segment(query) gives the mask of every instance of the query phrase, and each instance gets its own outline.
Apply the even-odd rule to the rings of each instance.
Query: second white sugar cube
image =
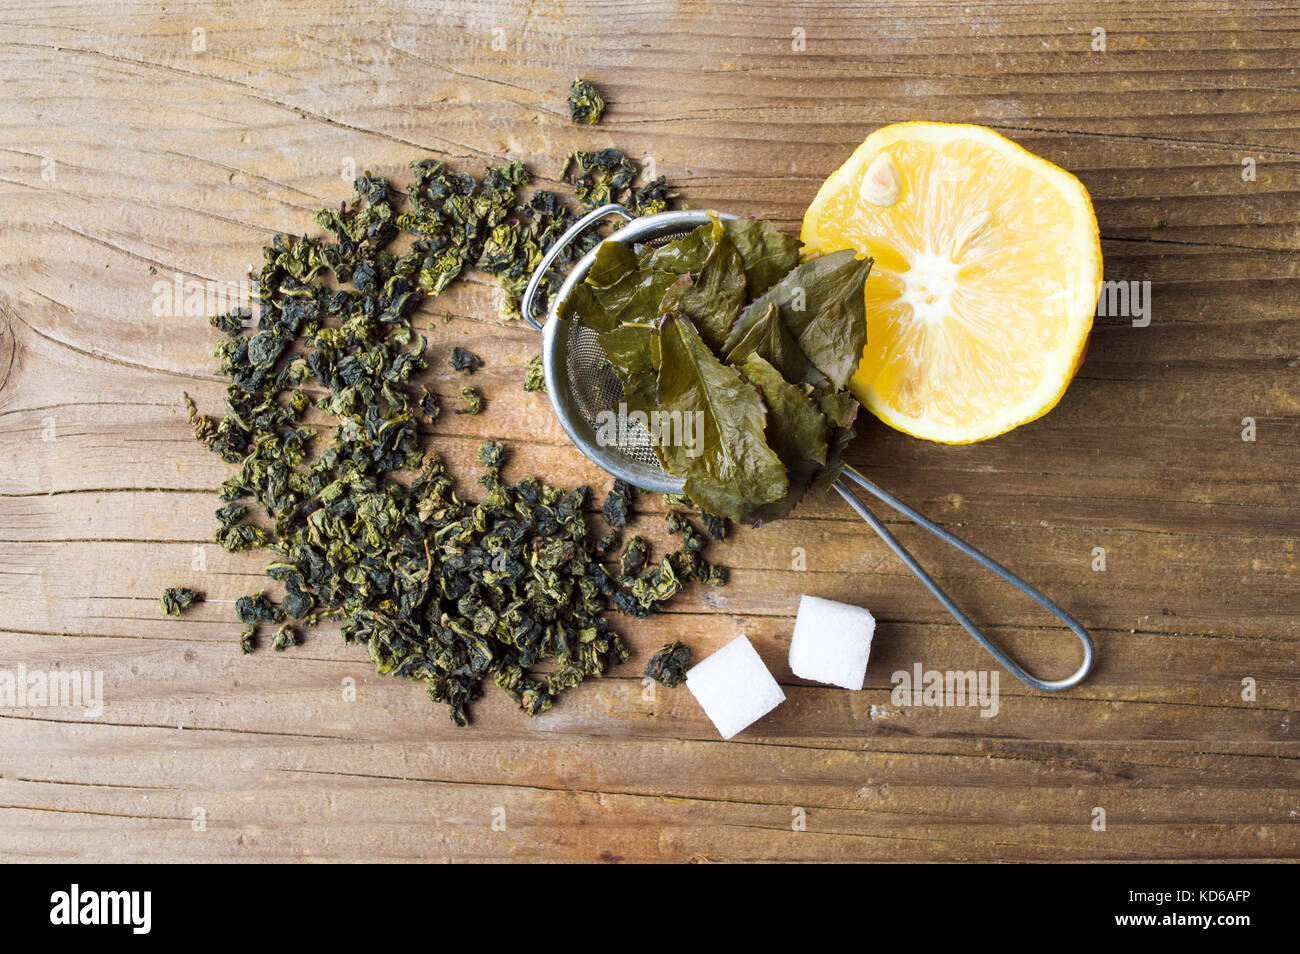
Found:
[[[739,636],[687,671],[685,684],[713,722],[724,739],[729,739],[786,700],[785,695],[757,652],[745,636]]]
[[[865,676],[875,624],[873,615],[865,608],[805,595],[800,600],[789,656],[789,663],[794,674],[802,678],[854,690],[861,690]]]

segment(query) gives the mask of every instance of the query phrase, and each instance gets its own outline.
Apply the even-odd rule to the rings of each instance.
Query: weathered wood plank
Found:
[[[264,860],[1124,860],[1300,858],[1296,738],[1300,420],[1300,219],[1300,7],[1293,3],[957,3],[630,3],[513,4],[491,0],[367,6],[318,0],[256,4],[0,3],[0,304],[11,317],[16,358],[0,390],[0,668],[104,672],[104,715],[41,707],[0,709],[0,854],[9,859]],[[1004,678],[996,718],[968,708],[899,707],[890,700],[890,674],[913,666],[987,669],[986,658],[838,500],[809,501],[792,517],[713,547],[734,578],[723,590],[693,590],[657,619],[617,622],[636,652],[630,664],[530,721],[493,690],[475,706],[473,729],[455,730],[414,685],[381,677],[328,626],[292,653],[238,654],[230,602],[264,585],[257,554],[228,555],[209,542],[223,464],[190,441],[179,393],[215,411],[222,397],[203,315],[155,312],[156,282],[242,279],[274,231],[303,231],[313,210],[345,199],[350,163],[405,182],[407,162],[434,154],[468,170],[518,155],[551,187],[571,149],[618,145],[670,178],[690,204],[768,217],[793,232],[823,177],[876,125],[909,118],[986,123],[1079,175],[1095,197],[1109,280],[1151,281],[1151,324],[1101,316],[1078,380],[1049,416],[994,441],[962,448],[923,444],[865,420],[849,459],[886,487],[1034,580],[1094,629],[1101,660],[1092,680],[1063,697],[1037,695]],[[428,433],[472,494],[475,446],[484,435],[510,440],[513,472],[604,489],[608,480],[570,447],[542,397],[518,390],[536,335],[499,317],[493,283],[474,276],[430,306],[431,385],[453,407],[461,381],[439,363],[452,345],[469,343],[488,363],[475,378],[489,402],[481,419],[445,414]],[[647,694],[637,674],[652,649],[675,637],[706,653],[744,632],[784,686],[790,701],[733,743],[722,743],[685,689]],[[881,622],[865,690],[852,694],[795,679],[785,660],[799,592],[868,604]],[[1000,642],[1041,669],[1066,673],[1075,661],[1069,638],[1045,633],[1043,614],[921,534],[889,523]],[[569,125],[563,91],[579,72],[598,80],[612,105],[602,127]],[[179,621],[157,613],[162,586],[200,584],[210,600]],[[659,498],[643,497],[637,529],[664,545]],[[1093,808],[1107,809],[1108,831],[1090,829]],[[807,831],[791,831],[793,809],[807,811]]]

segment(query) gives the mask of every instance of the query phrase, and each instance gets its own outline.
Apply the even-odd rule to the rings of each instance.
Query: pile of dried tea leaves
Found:
[[[236,601],[246,652],[260,644],[265,626],[277,651],[299,643],[298,629],[337,619],[345,639],[364,644],[379,671],[420,680],[460,726],[488,677],[528,714],[544,711],[563,692],[629,655],[606,618],[610,608],[641,618],[657,609],[687,582],[722,584],[726,574],[701,556],[705,539],[682,513],[669,513],[669,530],[682,538],[681,548],[653,562],[644,539],[635,536],[617,553],[617,530],[599,539],[588,528],[589,489],[554,489],[533,476],[508,484],[501,477],[505,448],[486,440],[480,448],[482,499],[460,500],[442,458],[422,442],[418,427],[439,417],[439,397],[414,383],[427,364],[426,342],[411,324],[416,306],[470,268],[496,275],[506,292],[506,313],[518,314],[518,295],[545,250],[576,216],[559,194],[543,190],[519,196],[530,175],[519,161],[488,169],[480,180],[424,159],[412,164],[414,179],[403,197],[382,177],[360,176],[352,202],[316,215],[324,236],[278,235],[267,248],[258,284],[256,325],[245,329],[245,315],[233,312],[211,320],[227,337],[215,350],[228,381],[223,415],[207,416],[185,395],[196,438],[237,468],[224,483],[216,539],[229,551],[268,550],[274,555],[265,572],[285,589],[278,605],[261,592]],[[662,178],[636,189],[636,166],[616,150],[574,154],[568,177],[585,208],[616,199],[641,212],[665,208],[671,196]],[[615,524],[625,523],[634,492],[623,484],[603,508]],[[458,348],[452,366],[471,375],[478,357]],[[163,605],[168,612],[183,610],[187,594],[170,590]],[[483,408],[476,388],[462,390],[467,414]],[[561,269],[599,240],[594,238],[560,258]],[[391,248],[403,231],[416,237],[406,252]],[[316,419],[336,422],[331,435]]]
[[[611,240],[602,242],[585,277],[562,302],[561,315],[590,327],[621,380],[623,416],[640,415],[640,420],[696,421],[694,441],[651,433],[663,469],[683,479],[685,494],[708,513],[755,525],[788,514],[809,489],[825,489],[838,477],[858,406],[846,387],[861,357],[866,337],[864,286],[873,260],[859,259],[851,248],[799,263],[799,244],[762,220],[722,219],[710,212],[709,221],[681,238],[656,247]],[[602,439],[616,444],[616,433]]]

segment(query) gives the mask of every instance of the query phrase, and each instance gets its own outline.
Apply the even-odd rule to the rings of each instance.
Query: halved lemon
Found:
[[[962,444],[990,438],[1042,416],[1058,402],[1083,359],[1103,272],[1097,223],[1087,191],[1074,176],[985,127],[912,121],[884,127],[871,134],[846,163],[825,182],[806,214],[801,235],[807,253],[856,248],[876,259],[866,286],[867,341],[862,361],[850,385],[860,401],[890,426],[924,439]]]

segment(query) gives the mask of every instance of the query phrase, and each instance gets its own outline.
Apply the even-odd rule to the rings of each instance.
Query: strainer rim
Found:
[[[591,269],[599,244],[585,254],[570,270],[548,305],[547,319],[543,327],[543,373],[552,409],[566,434],[581,453],[608,473],[646,491],[665,493],[680,493],[685,481],[659,467],[652,471],[649,464],[641,464],[616,448],[606,448],[597,443],[592,426],[578,408],[568,383],[567,352],[571,321],[559,318],[558,309]],[[740,218],[734,214],[699,210],[682,210],[637,217],[604,240],[627,244],[644,243],[667,234],[687,232],[710,221],[710,215],[724,221]],[[563,380],[559,370],[562,362],[565,366]]]

